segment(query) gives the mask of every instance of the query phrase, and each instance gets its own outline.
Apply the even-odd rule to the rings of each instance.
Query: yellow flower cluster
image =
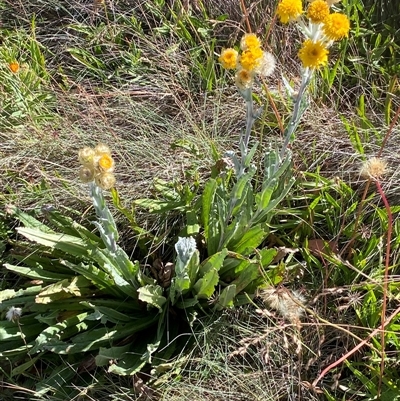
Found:
[[[116,180],[113,173],[115,164],[111,154],[110,148],[104,144],[98,144],[95,148],[85,147],[79,150],[78,157],[81,164],[79,172],[79,176],[82,182],[86,183],[95,181],[96,185],[105,190],[108,190],[114,187]]]
[[[309,39],[303,43],[302,47],[299,52],[298,55],[304,67],[308,67],[314,69],[319,68],[319,67],[327,64],[329,51],[326,48],[323,43],[318,41],[314,42]]]
[[[297,19],[297,18],[303,14],[302,0],[281,0],[281,1],[278,5],[277,9],[277,13],[279,17],[281,22],[286,24],[290,21]]]
[[[347,37],[350,29],[350,23],[348,19],[344,14],[337,13],[333,13],[328,15],[324,22],[323,30],[325,34],[329,39],[334,40],[340,40],[345,37]]]
[[[306,39],[301,48],[298,54],[304,68],[316,69],[327,64],[329,51],[327,49],[332,45],[333,41],[340,40],[348,36],[350,28],[350,22],[346,15],[339,13],[330,13],[330,7],[341,0],[311,0],[308,6],[305,14],[309,22],[307,25],[301,17],[304,12],[302,6],[302,0],[281,0],[277,8],[277,15],[282,23],[286,23],[296,20],[306,37]]]
[[[324,0],[313,0],[309,5],[307,11],[307,17],[310,19],[312,23],[323,23],[325,19],[329,16],[330,12],[330,9],[328,3]]]
[[[239,89],[244,90],[250,88],[253,84],[255,73],[265,77],[270,75],[273,73],[275,66],[275,60],[272,54],[261,49],[261,40],[254,34],[250,33],[243,36],[240,43],[241,54],[234,49],[230,48],[223,50],[219,58],[220,62],[225,69],[236,69],[235,82]]]

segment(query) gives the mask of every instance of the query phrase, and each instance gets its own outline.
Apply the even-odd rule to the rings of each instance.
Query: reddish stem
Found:
[[[389,324],[392,319],[397,316],[400,311],[400,307],[395,310],[395,311],[384,323],[384,325],[381,325],[372,332],[366,339],[361,342],[350,351],[344,355],[339,359],[330,365],[322,371],[320,375],[316,378],[312,384],[313,387],[315,388],[319,381],[332,369],[340,364],[357,351],[364,345],[367,344],[370,339],[383,330],[385,326]]]
[[[244,0],[240,0],[241,6],[245,21],[246,25],[247,32],[250,33],[252,32],[249,20],[247,9]]]
[[[380,373],[378,391],[378,398],[381,393],[382,378],[384,373],[385,357],[385,333],[383,327],[384,322],[385,322],[387,306],[388,279],[389,268],[391,247],[392,227],[393,223],[393,219],[389,203],[384,192],[382,187],[379,181],[375,180],[375,184],[385,206],[387,212],[388,220],[387,238],[385,260],[385,266],[383,286],[383,301],[381,315],[381,324],[382,328],[381,339],[381,358]]]

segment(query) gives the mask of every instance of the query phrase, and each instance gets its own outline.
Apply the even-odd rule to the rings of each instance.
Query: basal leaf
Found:
[[[72,274],[66,274],[51,272],[45,270],[41,268],[36,268],[19,266],[8,264],[4,264],[4,267],[11,271],[17,273],[21,276],[36,280],[50,281],[54,281],[66,279],[70,278]]]
[[[258,264],[252,263],[254,264],[250,264],[244,269],[242,271],[238,278],[234,280],[231,284],[237,285],[236,286],[236,294],[239,294],[241,292],[249,285],[255,280],[259,278],[261,274],[260,273]]]
[[[158,285],[147,285],[144,287],[142,287],[138,289],[139,297],[140,300],[147,303],[152,306],[158,308],[160,312],[162,311],[162,307],[166,302],[166,298],[162,295],[163,293],[163,288]]]
[[[53,248],[59,249],[71,255],[79,257],[88,256],[88,252],[87,245],[82,239],[77,237],[65,234],[53,233],[46,233],[38,229],[34,228],[28,228],[20,227],[16,229],[20,234],[24,236],[30,240],[37,243],[48,247]]]
[[[110,366],[110,362],[122,358],[127,352],[131,351],[132,347],[131,343],[128,344],[123,346],[116,346],[109,348],[100,347],[98,355],[95,357],[96,365],[99,366]]]
[[[223,264],[225,259],[228,254],[228,250],[226,248],[221,251],[211,256],[201,263],[198,274],[200,278],[201,277],[202,277],[213,268],[217,271],[219,271],[219,270]]]
[[[66,279],[50,285],[44,288],[36,297],[35,301],[36,303],[47,304],[53,302],[57,300],[83,296],[89,292],[88,287],[92,286],[89,280],[82,276],[76,276],[70,280]]]
[[[219,283],[219,276],[217,271],[215,268],[211,268],[207,273],[205,273],[203,277],[198,280],[194,286],[194,290],[196,293],[197,298],[202,299],[209,299],[213,294],[215,290],[215,286]]]
[[[248,255],[254,251],[262,242],[267,236],[269,231],[268,227],[262,224],[258,224],[251,228],[246,232],[244,234],[241,238],[232,243],[228,244],[228,249],[240,254],[244,255]]]
[[[124,296],[124,294],[120,288],[114,285],[116,284],[109,275],[103,271],[91,264],[86,264],[82,263],[78,264],[74,264],[65,260],[60,262],[61,263],[90,280],[97,288],[115,296],[118,297]]]
[[[235,297],[237,292],[235,284],[231,284],[224,288],[220,295],[219,295],[217,304],[216,305],[216,309],[221,311],[224,307],[225,308],[233,307],[234,305],[233,301]]]

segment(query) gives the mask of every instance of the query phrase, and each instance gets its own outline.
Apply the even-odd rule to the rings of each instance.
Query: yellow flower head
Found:
[[[106,153],[105,153],[101,155],[101,156],[98,160],[97,165],[98,163],[98,168],[100,172],[112,172],[114,168],[114,161],[110,155]]]
[[[314,23],[319,23],[324,22],[325,19],[329,16],[330,12],[328,3],[324,0],[315,0],[311,2],[312,3],[308,6],[307,13],[307,17]]]
[[[302,63],[304,68],[308,67],[314,69],[319,68],[319,67],[327,64],[329,51],[325,47],[322,43],[318,41],[314,43],[309,39],[304,42],[302,47],[299,52],[298,55]]]
[[[235,69],[237,65],[238,56],[238,52],[232,48],[228,48],[223,50],[219,58],[220,63],[221,63],[223,68],[228,69]]]
[[[257,67],[260,65],[263,56],[263,52],[261,48],[250,48],[244,51],[243,51],[241,55],[239,60],[240,64],[245,70],[252,71]]]
[[[109,147],[106,145],[102,143],[100,143],[95,147],[94,152],[97,154],[95,155],[99,155],[106,154],[111,155],[111,151]]]
[[[297,18],[303,13],[302,2],[301,0],[281,0],[281,1],[278,5],[277,9],[277,13],[279,17],[281,22],[286,24],[286,23]]]
[[[343,37],[347,37],[350,29],[350,24],[349,20],[346,15],[339,13],[331,13],[324,21],[324,26],[323,30],[327,37],[332,40],[339,40],[343,38]]]
[[[85,147],[81,149],[80,148],[78,155],[79,161],[83,166],[92,167],[94,163],[94,159],[95,153],[94,149],[93,149],[89,147]]]
[[[238,88],[242,90],[244,90],[252,87],[254,76],[254,74],[253,73],[247,70],[243,69],[239,69],[236,73],[235,78],[235,82]]]
[[[9,63],[9,67],[10,69],[13,73],[17,73],[19,71],[20,67],[19,63],[16,61],[12,61],[14,62]]]
[[[114,175],[113,174],[109,172],[105,172],[105,173],[100,174],[95,177],[95,181],[96,185],[105,190],[108,190],[114,187],[115,185],[116,180]]]
[[[87,183],[93,181],[94,177],[94,171],[92,168],[84,166],[81,166],[80,170],[79,171],[79,176],[80,180],[84,183]]]
[[[242,37],[240,45],[241,49],[244,50],[255,48],[259,48],[261,45],[260,39],[254,34],[250,33],[251,34],[246,34]]]

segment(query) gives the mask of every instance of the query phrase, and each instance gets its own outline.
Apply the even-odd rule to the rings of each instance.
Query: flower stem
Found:
[[[289,123],[285,131],[285,140],[280,153],[280,160],[283,160],[289,144],[293,139],[293,135],[300,121],[301,116],[307,107],[307,103],[302,101],[305,95],[305,91],[307,88],[310,82],[312,74],[312,70],[308,69],[303,70],[302,80],[296,99],[294,106],[293,113]],[[279,167],[278,163],[275,168],[278,169]],[[302,107],[300,106],[305,105]]]
[[[246,129],[244,135],[241,137],[239,146],[240,146],[241,157],[240,170],[238,176],[239,177],[244,174],[245,170],[248,166],[246,166],[246,158],[248,151],[249,144],[252,128],[257,117],[254,112],[252,93],[251,89],[247,89],[247,90],[241,93],[246,102]]]
[[[390,259],[391,243],[392,231],[393,219],[391,209],[385,194],[381,185],[379,181],[375,180],[375,184],[385,206],[388,218],[388,224],[386,244],[385,266],[383,286],[383,295],[381,317],[381,325],[382,329],[381,336],[381,360],[379,381],[378,390],[378,398],[381,392],[382,380],[384,372],[385,358],[385,338],[384,323],[386,319],[387,300],[388,284],[388,276]]]

